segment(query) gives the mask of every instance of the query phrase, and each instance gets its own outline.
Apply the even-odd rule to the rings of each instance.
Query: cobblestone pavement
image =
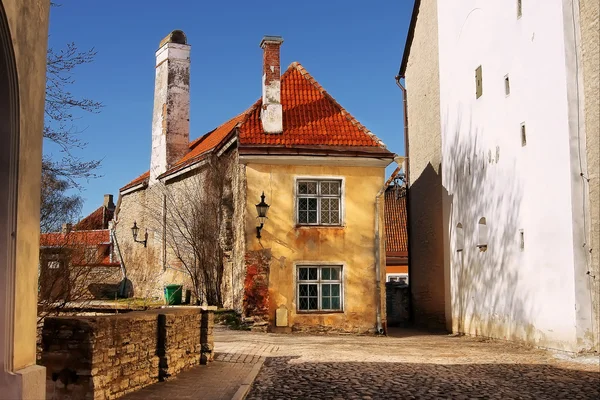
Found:
[[[215,334],[216,360],[246,363],[262,358],[266,360],[247,397],[248,400],[267,399],[434,399],[438,398],[541,399],[600,399],[600,365],[597,357],[577,358],[522,346],[512,343],[457,336],[424,334],[416,331],[403,330],[390,337],[379,337],[336,335],[281,335],[220,330]]]

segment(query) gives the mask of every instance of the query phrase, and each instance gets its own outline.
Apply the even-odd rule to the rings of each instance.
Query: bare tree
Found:
[[[100,236],[104,232],[96,231],[72,231],[65,233],[52,233],[42,236],[40,256],[40,270],[38,308],[38,320],[41,321],[45,316],[58,314],[70,304],[76,304],[80,307],[96,297],[115,297],[121,280],[121,272],[118,264],[107,264],[107,258],[110,259],[110,248],[103,248],[101,243],[105,240]]]
[[[224,249],[229,246],[227,237],[223,232],[224,220],[229,204],[226,190],[230,186],[227,171],[227,163],[213,155],[200,172],[173,183],[161,186],[154,198],[162,200],[162,212],[149,212],[156,217],[156,224],[163,229],[167,246],[176,261],[168,266],[179,268],[189,276],[193,293],[197,301],[222,307],[223,300]]]
[[[85,97],[79,97],[71,92],[71,87],[75,84],[74,73],[78,66],[93,62],[97,53],[94,48],[81,51],[75,43],[68,43],[63,49],[48,48],[47,55],[46,86],[45,97],[45,121],[43,135],[46,145],[52,144],[58,147],[59,154],[46,153],[43,158],[42,167],[41,216],[40,226],[43,232],[56,229],[63,223],[74,221],[80,211],[82,200],[77,191],[81,189],[81,180],[88,180],[99,176],[97,172],[101,160],[85,160],[75,153],[88,145],[81,135],[85,130],[76,126],[75,122],[79,117],[79,112],[96,113],[103,107],[102,103]],[[56,7],[61,6],[53,2],[52,6]],[[70,189],[77,189],[74,193]]]

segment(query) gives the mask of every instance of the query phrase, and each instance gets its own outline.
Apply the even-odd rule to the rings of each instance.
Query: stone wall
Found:
[[[47,317],[43,323],[41,364],[47,368],[46,383],[48,397],[55,399],[114,399],[156,382],[164,380],[192,366],[212,361],[214,310],[191,307],[177,307],[164,309],[107,316],[79,317]]]
[[[408,193],[409,199],[410,271],[413,311],[415,324],[436,328],[446,326],[445,309],[444,253],[444,224],[443,205],[444,191],[441,172],[442,154],[438,36],[437,1],[421,1],[414,35],[405,73],[406,87],[407,91],[409,146],[408,152],[410,185]]]
[[[386,294],[387,325],[391,327],[402,326],[410,321],[410,293],[409,286],[407,285],[396,282],[388,282],[385,284]]]
[[[599,92],[600,82],[600,38],[598,33],[600,22],[600,6],[597,0],[579,0],[580,12],[581,44],[583,67],[584,104],[586,141],[587,169],[589,189],[590,209],[591,222],[590,226],[591,240],[591,274],[596,277],[590,280],[595,318],[595,326],[600,328],[600,96]],[[600,332],[596,331],[594,339],[596,351],[600,350]]]

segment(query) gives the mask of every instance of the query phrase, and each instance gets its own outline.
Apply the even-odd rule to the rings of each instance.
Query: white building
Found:
[[[410,183],[409,215],[411,270],[416,323],[444,323],[449,331],[526,341],[540,346],[571,350],[591,349],[598,346],[598,294],[599,288],[598,245],[598,5],[586,0],[513,0],[495,1],[473,0],[451,1],[417,0],[399,77],[405,78],[408,122],[407,130]]]

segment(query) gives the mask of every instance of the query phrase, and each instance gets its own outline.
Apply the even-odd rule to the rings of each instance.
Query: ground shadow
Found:
[[[298,362],[297,357],[275,357],[267,358],[248,395],[247,400],[284,398],[289,399],[365,399],[435,399],[439,398],[540,399],[572,398],[595,399],[600,396],[600,373],[558,368],[550,365],[530,364],[457,364],[449,365],[418,363],[338,362]]]

